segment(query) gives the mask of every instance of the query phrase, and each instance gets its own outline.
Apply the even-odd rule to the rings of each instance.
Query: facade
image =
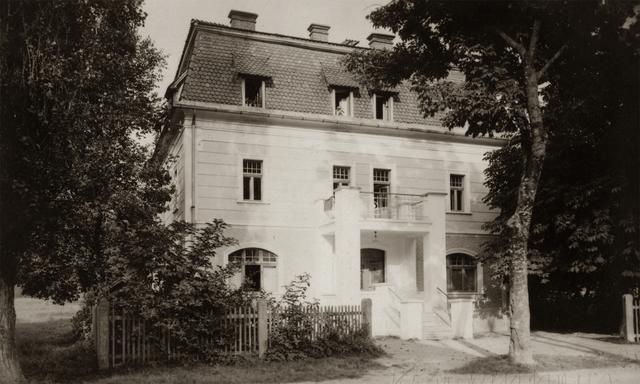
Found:
[[[329,26],[311,24],[308,39],[255,31],[257,15],[231,10],[231,26],[192,20],[176,77],[166,94],[171,106],[171,124],[162,132],[158,153],[165,158],[177,188],[165,219],[203,223],[220,217],[232,226],[227,234],[239,240],[239,245],[220,250],[215,262],[221,265],[234,261],[243,263],[243,270],[230,284],[244,284],[279,295],[295,276],[306,272],[311,275],[310,296],[327,305],[359,304],[366,297],[373,302],[373,331],[375,335],[395,335],[407,338],[470,337],[475,332],[498,329],[505,319],[499,317],[500,290],[488,293],[487,270],[475,260],[487,235],[480,227],[495,216],[481,201],[486,192],[483,182],[484,154],[502,144],[496,139],[464,137],[464,129],[448,131],[435,119],[421,117],[416,96],[405,83],[394,89],[367,90],[340,67],[340,58],[355,48],[353,39],[340,44],[327,42]],[[370,50],[391,47],[393,35],[371,34]]]

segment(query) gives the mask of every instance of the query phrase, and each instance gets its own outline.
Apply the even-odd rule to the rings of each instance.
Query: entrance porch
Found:
[[[449,300],[447,293],[446,275],[445,214],[446,193],[431,193],[420,196],[385,194],[383,201],[378,196],[360,192],[358,188],[340,187],[325,205],[326,219],[320,227],[322,233],[331,244],[334,251],[337,268],[335,277],[337,302],[344,304],[358,304],[364,298],[372,300],[372,333],[377,336],[393,335],[405,338],[429,338],[472,337],[472,322],[473,310],[472,301]]]

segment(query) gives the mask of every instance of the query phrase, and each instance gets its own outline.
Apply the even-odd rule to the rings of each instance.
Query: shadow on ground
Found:
[[[461,374],[485,374],[489,375],[498,374],[511,374],[524,373],[547,372],[572,370],[623,367],[637,364],[634,361],[622,358],[614,358],[605,355],[589,356],[582,355],[570,356],[548,355],[535,355],[534,358],[538,364],[533,367],[528,367],[511,363],[507,355],[493,355],[485,357],[478,358],[460,367],[449,370],[448,373]]]

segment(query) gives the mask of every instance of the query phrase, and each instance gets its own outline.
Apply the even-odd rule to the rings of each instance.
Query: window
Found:
[[[381,283],[385,283],[385,251],[377,249],[366,248],[361,250],[361,289],[368,290],[372,284]]]
[[[246,106],[264,108],[264,102],[265,90],[264,83],[263,79],[256,77],[252,77],[248,76],[242,79],[242,89],[243,105]]]
[[[273,292],[277,289],[276,266],[277,256],[273,253],[260,248],[246,248],[235,251],[229,255],[229,263],[241,264],[241,269],[240,273],[237,277],[239,283],[251,290],[257,291],[262,289]]]
[[[350,167],[342,166],[333,166],[333,190],[335,190],[341,186],[350,186]]]
[[[389,121],[393,121],[393,97],[388,95],[374,95],[375,119]]]
[[[452,174],[450,177],[450,210],[458,212],[464,211],[463,197],[464,193],[464,175],[456,175]]]
[[[262,160],[249,160],[245,159],[243,162],[243,199],[246,200],[260,201],[262,196],[261,192],[262,188]]]
[[[449,292],[477,292],[477,264],[474,258],[468,255],[460,253],[457,253],[447,256],[447,286]]]
[[[352,105],[352,92],[348,89],[333,89],[334,97],[334,114],[337,116],[353,116]]]
[[[388,207],[389,203],[390,183],[390,170],[386,169],[373,169],[373,182],[374,202],[374,206],[377,210],[376,213],[382,214],[382,211],[377,211],[379,210]]]

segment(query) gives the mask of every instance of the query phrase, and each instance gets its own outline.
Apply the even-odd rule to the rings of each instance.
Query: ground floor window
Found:
[[[361,250],[361,289],[366,290],[371,288],[372,284],[381,283],[385,283],[385,251],[377,249],[366,248]]]
[[[277,256],[273,253],[264,249],[258,248],[244,248],[234,252],[229,255],[229,263],[236,263],[241,265],[240,271],[234,279],[237,285],[242,284],[247,288],[254,291],[263,290],[274,293],[277,289]]]
[[[460,253],[447,255],[447,287],[449,292],[477,292],[477,262],[472,256]]]

